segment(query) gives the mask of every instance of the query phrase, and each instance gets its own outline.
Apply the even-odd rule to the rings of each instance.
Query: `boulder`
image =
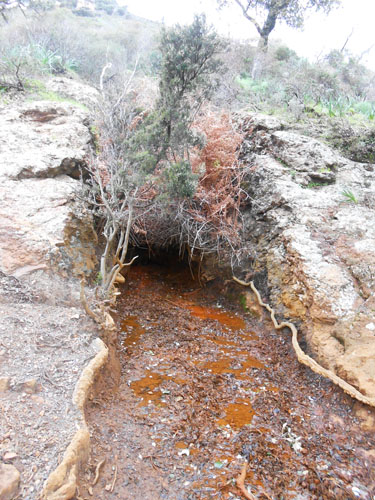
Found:
[[[0,111],[0,177],[16,180],[28,178],[50,178],[65,174],[78,179],[80,175],[80,168],[84,168],[89,149],[90,143],[92,139],[88,124],[89,117],[88,112],[67,102],[36,101],[5,108]]]

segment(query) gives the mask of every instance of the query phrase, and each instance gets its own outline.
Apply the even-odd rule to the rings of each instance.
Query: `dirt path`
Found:
[[[109,394],[104,390],[91,401],[88,410],[88,418],[93,438],[92,457],[80,487],[80,498],[150,500],[243,499],[235,483],[245,461],[249,462],[245,484],[256,498],[289,499],[372,499],[375,491],[375,474],[373,470],[375,451],[375,434],[363,431],[353,411],[353,401],[335,387],[296,362],[287,333],[276,332],[226,309],[220,295],[209,289],[199,290],[184,269],[173,272],[153,266],[133,268],[119,306],[121,335],[119,341],[123,374],[118,392]],[[97,483],[93,487],[98,463],[104,460]]]

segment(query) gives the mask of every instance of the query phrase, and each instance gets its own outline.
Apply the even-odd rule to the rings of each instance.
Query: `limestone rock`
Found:
[[[375,331],[367,327],[375,322],[375,177],[372,169],[367,165],[352,162],[343,158],[318,141],[286,131],[276,130],[272,124],[270,130],[264,129],[264,120],[258,127],[253,117],[250,136],[242,150],[243,159],[251,165],[247,180],[248,189],[252,202],[251,208],[244,214],[245,238],[255,250],[258,257],[254,278],[267,273],[267,285],[263,285],[262,294],[269,296],[273,305],[280,314],[299,323],[300,328],[317,360],[337,373],[369,396],[375,397]],[[262,144],[261,155],[258,148]]]
[[[3,456],[3,460],[7,462],[13,460],[18,457],[18,454],[14,452],[6,452]]]
[[[334,182],[337,169],[345,165],[348,162],[324,144],[314,139],[287,131],[277,131],[272,134],[273,144],[279,159],[284,162],[291,169],[302,172],[306,172],[312,181],[325,182]]]
[[[12,465],[8,464],[0,464],[0,500],[10,500],[15,497],[18,489],[20,478],[20,474],[18,470]]]
[[[75,80],[63,77],[56,77],[49,80],[46,85],[47,90],[51,91],[56,92],[60,95],[74,100],[89,107],[93,107],[97,104],[99,97],[99,92],[94,88]]]
[[[27,392],[25,393],[31,394],[36,393],[38,390],[38,384],[36,379],[32,379],[25,381],[22,385],[22,391]]]
[[[264,130],[268,132],[277,131],[281,130],[286,128],[286,123],[279,119],[273,116],[258,113],[244,116],[242,120],[242,130],[247,132],[252,131],[257,131]]]
[[[17,104],[3,108],[0,112],[0,198],[2,202],[0,209],[0,271],[19,277],[26,275],[37,270],[53,267],[64,273],[72,271],[77,274],[83,272],[88,274],[93,270],[95,263],[95,236],[90,215],[73,200],[81,168],[85,167],[91,139],[88,111],[68,102],[57,102],[39,101]],[[66,91],[70,84],[75,92],[77,88],[77,83],[67,78],[64,84]],[[79,83],[81,92],[90,88]],[[78,254],[82,248],[84,253]]]
[[[1,153],[0,170],[0,176],[12,179],[54,177],[65,174],[79,179],[79,168],[84,166],[91,139],[91,135],[87,125],[88,112],[67,102],[35,101],[4,109],[0,111],[0,149]]]

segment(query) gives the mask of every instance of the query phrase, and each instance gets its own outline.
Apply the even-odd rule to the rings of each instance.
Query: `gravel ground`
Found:
[[[13,277],[0,273],[0,369],[0,403],[2,416],[0,422],[0,455],[2,462],[14,465],[21,472],[21,483],[17,499],[37,499],[44,482],[58,464],[76,429],[78,413],[72,402],[72,393],[83,368],[96,353],[90,345],[97,334],[95,325],[87,317],[81,308],[78,297],[79,284],[65,282],[56,277],[37,272],[26,282],[20,282]]]

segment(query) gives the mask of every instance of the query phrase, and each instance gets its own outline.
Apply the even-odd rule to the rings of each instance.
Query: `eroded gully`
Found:
[[[353,410],[353,401],[335,386],[298,364],[291,347],[289,332],[275,332],[270,326],[232,309],[224,300],[220,288],[213,286],[201,289],[185,268],[170,269],[149,265],[132,267],[118,305],[119,314],[117,320],[120,332],[118,344],[122,368],[121,382],[117,390],[109,392],[104,385],[88,404],[87,416],[92,436],[92,453],[89,465],[81,479],[78,498],[151,500],[228,499],[245,498],[235,484],[244,463],[248,462],[245,484],[256,498],[289,499],[372,499],[374,494],[375,478],[373,471],[375,441],[373,433],[364,431]]]

